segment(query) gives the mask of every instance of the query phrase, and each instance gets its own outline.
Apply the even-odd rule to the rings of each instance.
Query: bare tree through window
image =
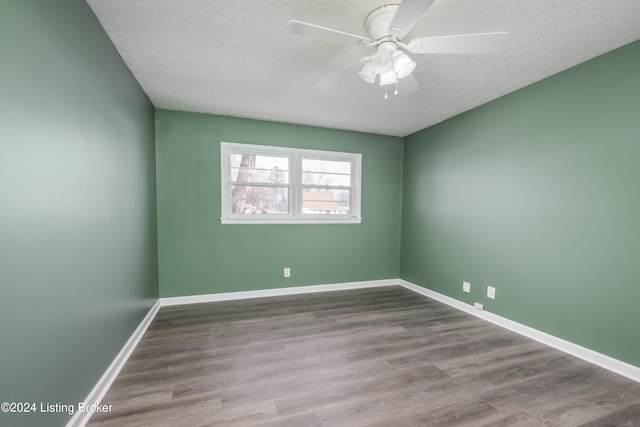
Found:
[[[356,153],[348,153],[231,143],[221,142],[221,169],[222,195],[221,219],[222,223],[275,223],[292,221],[308,223],[321,223],[326,222],[360,223],[360,179],[361,155]]]
[[[237,182],[253,182],[253,172],[255,168],[255,164],[256,156],[253,154],[243,154],[241,160],[237,178],[236,179]],[[232,196],[232,213],[244,213],[246,202],[249,198],[249,186],[243,185],[237,185],[233,187]]]

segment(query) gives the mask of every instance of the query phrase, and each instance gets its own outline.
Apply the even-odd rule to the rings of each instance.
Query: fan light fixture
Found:
[[[380,74],[380,78],[379,85],[383,86],[396,83],[398,81],[396,72],[393,70],[391,70],[384,73]]]
[[[416,66],[416,63],[410,59],[408,55],[401,51],[397,50],[392,53],[393,64],[393,68],[396,74],[398,79],[404,78],[411,74],[414,70]]]
[[[378,73],[378,68],[373,61],[368,61],[359,73],[360,78],[366,82],[373,84],[375,80]]]
[[[384,87],[386,100],[389,85],[396,84],[394,95],[398,93],[398,81],[410,77],[404,81],[412,94],[419,89],[419,84],[412,75],[417,65],[407,54],[464,54],[497,53],[507,42],[507,32],[495,32],[471,34],[461,34],[446,36],[421,37],[408,41],[403,41],[404,37],[409,34],[421,17],[432,4],[434,0],[401,0],[400,4],[387,4],[374,9],[365,19],[364,24],[368,37],[337,30],[295,20],[289,21],[286,25],[286,30],[295,35],[318,37],[328,41],[375,48],[375,53],[370,56],[364,56],[314,85],[319,90],[326,90],[336,85],[338,81],[352,74],[356,66],[363,66],[358,74],[366,83],[375,84],[379,74],[378,84]]]
[[[392,42],[386,42],[379,45],[376,54],[370,57],[362,69],[358,74],[360,78],[366,82],[371,84],[375,83],[377,77],[379,74],[379,85],[384,86],[393,84],[397,84],[398,80],[407,77],[413,72],[416,67],[416,63],[405,53],[397,49],[397,44]]]

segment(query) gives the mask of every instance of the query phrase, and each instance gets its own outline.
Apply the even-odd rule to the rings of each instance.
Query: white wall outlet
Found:
[[[489,286],[488,285],[487,292],[487,297],[493,299],[495,299],[495,294],[496,290],[495,287]]]
[[[286,277],[284,278],[291,277],[291,269],[287,267],[288,268],[284,268],[284,277]]]
[[[478,309],[479,310],[483,310],[483,304],[475,302],[474,304],[474,308]]]
[[[463,291],[467,293],[470,293],[470,288],[471,284],[468,282],[463,282]]]

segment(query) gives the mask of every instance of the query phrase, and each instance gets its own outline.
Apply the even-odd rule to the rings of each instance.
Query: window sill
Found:
[[[302,219],[268,219],[262,218],[240,219],[220,218],[221,224],[243,224],[247,225],[258,224],[360,224],[362,219],[363,218],[351,218],[329,219],[320,219],[316,218]]]

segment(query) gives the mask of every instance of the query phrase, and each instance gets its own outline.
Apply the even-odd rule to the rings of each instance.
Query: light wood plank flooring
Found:
[[[114,405],[111,413],[93,415],[89,426],[420,426],[617,426],[640,426],[640,384],[597,367],[405,289],[395,286],[387,287],[162,308],[102,402]]]

